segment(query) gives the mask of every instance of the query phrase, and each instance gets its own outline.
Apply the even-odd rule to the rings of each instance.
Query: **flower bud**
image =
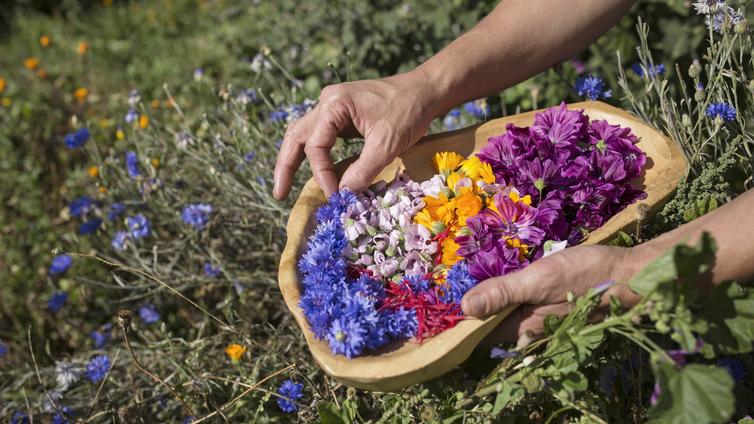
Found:
[[[683,113],[681,121],[683,126],[687,128],[689,128],[692,126],[692,122],[690,117],[688,116],[690,115]]]
[[[688,73],[691,78],[695,78],[699,76],[702,70],[701,64],[700,64],[698,60],[694,60],[690,66],[688,72]]]
[[[705,99],[705,93],[704,88],[700,85],[698,85],[694,95],[694,99],[698,102],[702,103]]]
[[[744,19],[734,25],[734,32],[737,34],[742,35],[747,33],[748,29],[748,22]]]
[[[750,90],[754,91],[754,79],[753,79],[749,81],[748,86]]]

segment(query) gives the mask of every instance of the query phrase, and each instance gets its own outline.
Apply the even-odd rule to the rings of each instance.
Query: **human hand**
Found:
[[[305,156],[311,165],[314,178],[319,186],[328,196],[337,191],[339,186],[330,152],[338,136],[347,137],[363,136],[365,141],[360,157],[347,168],[340,181],[340,186],[356,191],[364,190],[379,173],[395,158],[425,134],[432,120],[439,112],[437,104],[438,90],[420,70],[383,79],[349,82],[325,87],[316,106],[303,117],[290,123],[287,128],[275,168],[273,195],[281,201],[289,194],[295,173]]]
[[[577,296],[585,294],[589,289],[607,281],[626,282],[647,262],[642,253],[635,248],[627,248],[604,246],[576,246],[537,260],[522,270],[500,277],[485,280],[467,292],[462,301],[462,309],[466,315],[480,317],[496,313],[511,305],[521,304],[488,338],[488,342],[516,342],[522,344],[543,333],[545,317],[549,315],[563,316],[568,314],[570,308],[567,299],[569,291]],[[624,284],[613,284],[602,296],[602,309],[608,308],[610,296],[617,297],[626,306],[637,304],[641,297]]]

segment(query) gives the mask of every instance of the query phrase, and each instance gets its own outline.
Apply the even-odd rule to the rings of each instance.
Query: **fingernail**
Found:
[[[484,313],[484,309],[485,307],[483,298],[479,295],[473,295],[463,300],[463,309],[466,314],[472,316],[478,316]]]

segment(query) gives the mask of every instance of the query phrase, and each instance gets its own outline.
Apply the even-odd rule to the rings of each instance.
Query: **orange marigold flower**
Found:
[[[455,218],[455,200],[449,200],[444,194],[440,194],[440,198],[435,198],[431,196],[424,197],[424,201],[426,205],[425,209],[432,218],[433,221],[439,221],[448,226]]]
[[[446,175],[455,170],[464,159],[464,157],[457,153],[453,152],[439,152],[434,155],[433,160],[433,165],[437,171]]]
[[[77,49],[77,53],[80,55],[84,55],[88,52],[89,46],[90,45],[86,42],[82,41],[78,43]]]
[[[151,163],[152,167],[157,168],[160,164],[160,163],[159,159],[155,158],[153,158],[152,160],[151,158]]]
[[[246,352],[247,348],[239,344],[234,343],[229,345],[225,348],[225,353],[234,361],[239,361]]]
[[[41,46],[46,48],[47,47],[50,45],[51,41],[50,37],[46,35],[42,35],[39,40],[39,42]]]
[[[149,124],[149,120],[148,116],[142,114],[139,118],[139,127],[143,129],[147,128]]]
[[[0,93],[4,92],[6,88],[7,83],[5,79],[1,78],[0,79]]]
[[[35,57],[30,57],[24,60],[24,66],[29,70],[36,70],[40,63],[39,59]]]
[[[455,197],[456,211],[456,215],[460,226],[465,226],[467,219],[477,215],[482,208],[483,204],[480,198],[470,190],[465,190],[460,196]]]
[[[98,188],[98,192],[102,194],[106,193],[107,192],[107,188],[103,186],[99,186]]]
[[[81,88],[76,89],[73,94],[76,99],[80,102],[84,102],[86,99],[89,93],[88,89],[86,88],[81,87]]]
[[[47,71],[43,69],[39,69],[37,72],[37,76],[41,79],[45,79],[48,75]]]
[[[99,174],[99,170],[97,166],[90,166],[87,171],[88,175],[93,178],[96,178]]]
[[[456,254],[460,246],[454,241],[454,237],[449,236],[443,240],[442,245],[442,263],[447,266],[450,267],[457,263],[459,261],[464,259]]]

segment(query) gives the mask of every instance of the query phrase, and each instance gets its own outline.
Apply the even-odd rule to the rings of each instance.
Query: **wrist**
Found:
[[[453,100],[452,91],[453,84],[451,83],[447,68],[444,73],[439,71],[431,60],[404,74],[408,77],[411,84],[418,89],[418,100],[425,113],[432,119],[442,117],[451,109],[456,105]]]

